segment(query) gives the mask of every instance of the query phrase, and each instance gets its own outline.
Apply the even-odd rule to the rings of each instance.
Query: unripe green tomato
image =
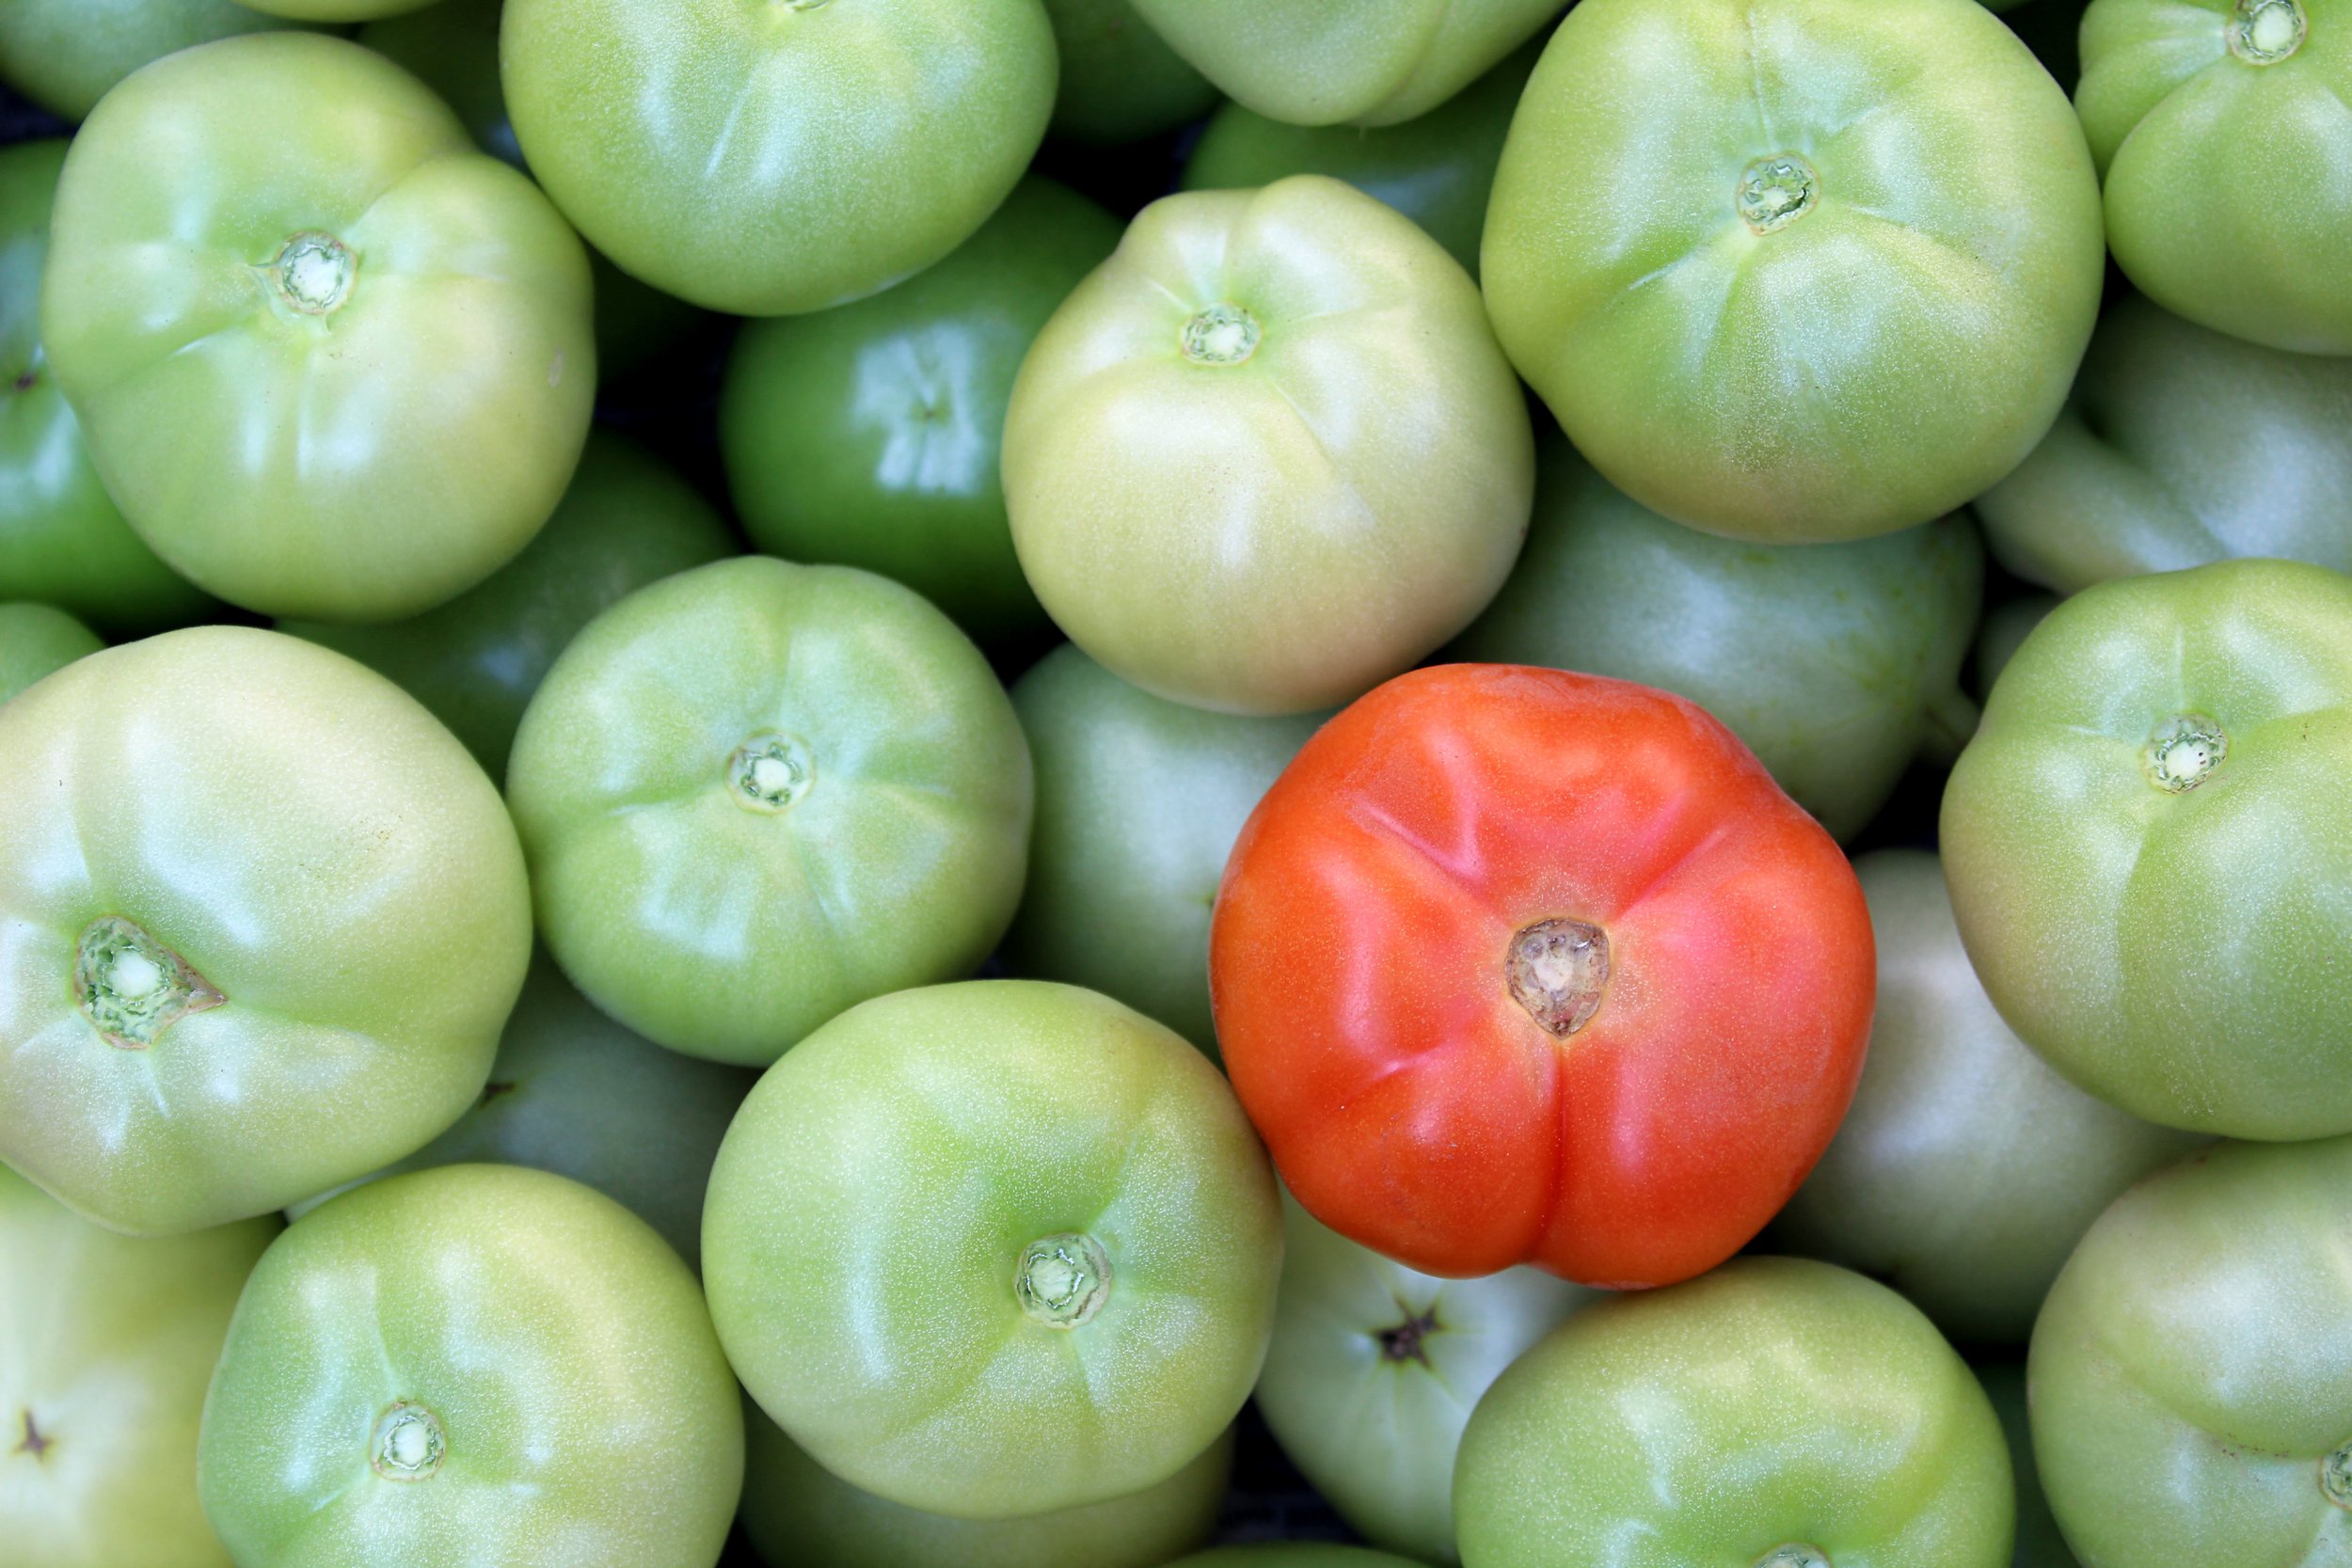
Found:
[[[2104,178],[2106,233],[2116,260],[2134,285],[2169,310],[2206,326],[2275,348],[2312,354],[2352,355],[2352,0],[2092,0],[2081,28],[2082,76],[2074,102]]]
[[[2136,1187],[2117,1201],[2086,1237],[2055,1287],[2036,1328],[2028,1368],[2032,1437],[2049,1503],[2083,1568],[2203,1568],[2219,1562],[2323,1568],[2352,1559],[2352,1268],[2347,1270],[2343,1196],[2352,1184],[2352,1137],[2293,1145],[2221,1144]]]
[[[203,615],[212,601],[172,571],[130,530],[92,467],[77,421],[56,383],[40,333],[39,302],[47,253],[50,214],[69,143],[46,139],[0,150],[0,597],[44,601],[119,632],[144,632]],[[0,10],[0,30],[18,13]]]
[[[1014,543],[1031,587],[1063,631],[1113,673],[1169,700],[1232,713],[1282,714],[1338,705],[1408,667],[1463,626],[1498,589],[1524,536],[1533,487],[1533,446],[1524,402],[1463,270],[1407,218],[1337,180],[1304,174],[1256,191],[1181,193],[1144,209],[1110,260],[1076,289],[1038,337],[1021,371],[1007,421],[1002,463]]]
[[[345,620],[398,620],[477,584],[520,550],[551,513],[577,464],[595,388],[588,265],[579,241],[528,179],[475,150],[453,113],[411,76],[358,45],[307,34],[267,33],[210,43],[154,63],[110,93],[75,140],[58,188],[40,324],[56,377],[80,420],[96,470],[140,536],[197,584],[259,612]]]
[[[0,78],[43,107],[69,120],[82,120],[113,86],[151,61],[188,47],[240,34],[303,25],[230,0],[8,0],[0,7]]]
[[[0,1165],[0,1538],[24,1568],[223,1568],[230,1561],[202,1514],[195,1484],[198,1428],[205,1389],[246,1275],[280,1226],[268,1216],[170,1238],[126,1238],[80,1218],[8,1169]]]
[[[1165,1482],[1216,1440],[1245,1402],[1265,1352],[1281,1255],[1280,1210],[1268,1160],[1219,1072],[1176,1035],[1116,1002],[1078,988],[1026,981],[988,981],[906,990],[864,1004],[825,1025],[771,1069],[739,1112],[711,1175],[703,1257],[713,1318],[738,1374],[764,1410],[818,1461],[848,1482],[910,1508],[998,1520],[1100,1503]]]
[[[2352,361],[2271,349],[2200,327],[2134,294],[2110,309],[2095,334],[2065,412],[2034,454],[1974,503],[1995,556],[2014,574],[2066,594],[2110,578],[2180,569],[2225,559],[2276,556],[2352,571],[2352,528],[2344,499],[2352,494]]]
[[[945,610],[977,640],[993,645],[1043,632],[1049,625],[1024,576],[1009,535],[999,454],[1012,385],[1032,341],[1069,293],[1119,245],[1120,225],[1097,204],[1048,180],[1029,176],[975,235],[937,265],[879,294],[827,311],[747,324],[736,340],[720,404],[720,441],[735,502],[756,546],[790,560],[858,565],[907,583]]]
[[[2056,594],[2028,593],[1994,605],[1987,610],[1972,660],[1972,689],[1988,695],[1998,677],[2029,635],[2061,601]]]
[[[1584,0],[1555,31],[1522,99],[1491,195],[1482,259],[1485,292],[1501,341],[1579,449],[1611,482],[1668,518],[1732,537],[1788,544],[1858,538],[1924,523],[1963,505],[2025,459],[2056,419],[2092,328],[2105,272],[2097,183],[2081,131],[2064,97],[2022,41],[1974,0]]]
[[[2044,1296],[2077,1241],[2114,1196],[2142,1176],[2199,1147],[2200,1135],[2154,1126],[2103,1101],[2062,1079],[2010,1032],[1986,996],[1963,950],[1938,860],[1923,850],[1883,850],[1862,857],[1855,868],[1870,906],[1879,973],[1876,1014],[1860,1086],[1835,1142],[1772,1227],[1778,1246],[1849,1266],[1897,1287],[1956,1341],[1979,1344],[2024,1344]]]
[[[1465,1568],[2009,1568],[2015,1503],[2009,1458],[1996,1418],[1974,1375],[1920,1312],[1885,1287],[1823,1262],[1743,1256],[1684,1284],[1599,1302],[1577,1313],[1506,1370],[1480,1402],[1465,1433],[1455,1478],[1456,1520]]]
[[[513,751],[506,795],[530,861],[540,930],[566,975],[603,1010],[658,1043],[716,1060],[764,1066],[832,1016],[872,995],[968,975],[996,944],[1020,900],[1033,789],[1027,751],[1010,705],[980,653],[944,615],[911,591],[866,572],[748,557],[696,568],[639,590],[591,622],[555,662],[527,710]]]
[[[963,1519],[908,1508],[859,1489],[819,1465],[747,1399],[745,1405],[747,1461],[742,1516],[746,1534],[769,1568],[1154,1568],[1206,1539],[1216,1525],[1232,1466],[1234,1443],[1231,1429],[1164,1482],[1131,1496],[1052,1513],[1002,1519]]]
[[[1572,1311],[1602,1295],[1525,1265],[1470,1279],[1440,1279],[1396,1263],[1321,1225],[1285,1195],[1285,1257],[1273,1336],[1254,1398],[1288,1458],[1365,1539],[1430,1563],[1457,1563],[1453,1502],[1454,1467],[1462,1433],[1479,1398],[1508,1366]]]
[[[446,1166],[373,1182],[332,1200],[288,1228],[261,1259],[240,1302],[205,1403],[197,1472],[205,1510],[241,1568],[373,1568],[389,1563],[527,1568],[712,1568],[725,1541],[740,1489],[744,1449],[738,1394],[692,1275],[649,1227],[611,1199],[563,1177],[510,1165]]]
[[[507,0],[501,29],[501,72],[513,126],[534,174],[588,241],[633,277],[700,306],[751,316],[818,310],[872,293],[939,261],[977,229],[1012,188],[1041,140],[1054,103],[1057,70],[1052,28],[1040,0],[905,0],[901,3],[713,0]]]
[[[1448,651],[1460,659],[1541,665],[1638,681],[1692,699],[1735,731],[1792,797],[1841,840],[1860,832],[1886,800],[1915,756],[1952,757],[1974,729],[1978,713],[1958,684],[1981,599],[1982,548],[1974,528],[1960,515],[1890,535],[1833,545],[1774,546],[1732,541],[1671,523],[1614,488],[1555,435],[1543,445],[1534,520],[1521,559],[1492,605]]]
[[[286,620],[278,628],[335,649],[375,669],[419,698],[465,742],[495,780],[504,777],[516,731],[533,692],[565,645],[597,614],[646,583],[738,553],[739,546],[716,512],[677,473],[627,439],[599,431],[592,435],[571,484],[546,525],[522,552],[476,588],[409,620],[373,626]]]
[[[254,10],[297,20],[322,23],[358,23],[411,12],[434,4],[437,0],[239,0]]]
[[[1422,1568],[1417,1564],[1388,1553],[1353,1546],[1315,1543],[1287,1542],[1263,1544],[1222,1547],[1183,1558],[1168,1568]]]
[[[1137,13],[1131,0],[1043,0],[1053,28],[1060,66],[1059,84],[1050,129],[1054,136],[1082,143],[1117,145],[1165,133],[1208,113],[1218,103],[1218,90],[1171,49]]]
[[[1487,199],[1516,105],[1541,49],[1533,42],[1515,52],[1443,105],[1403,124],[1378,129],[1299,126],[1271,119],[1236,103],[1226,103],[1210,119],[1183,171],[1182,185],[1186,190],[1251,188],[1298,173],[1319,173],[1343,180],[1391,205],[1419,224],[1475,277]]]
[[[1085,986],[1113,996],[1184,1035],[1215,1059],[1217,1054],[1207,977],[1210,918],[1228,856],[1249,812],[1324,718],[1319,714],[1265,719],[1216,714],[1155,698],[1112,674],[1067,643],[1042,658],[1011,690],[1036,768],[1037,796],[1027,885],[1004,946],[1006,961],[1015,973]]]
[[[174,1234],[276,1210],[407,1155],[446,1128],[480,1093],[530,957],[530,911],[523,859],[498,793],[453,736],[391,683],[341,656],[272,631],[198,627],[90,654],[0,706],[0,1158],[87,1217],[130,1233]]]
[[[2081,1568],[2067,1544],[2047,1502],[2036,1465],[2029,1428],[2026,1373],[2023,1362],[2006,1361],[1978,1365],[1977,1370],[2009,1443],[2018,1498],[2017,1538],[2012,1568]]]
[[[1235,101],[1270,119],[1303,125],[1390,126],[1426,114],[1450,99],[1561,11],[1563,0],[1134,0],[1136,9],[1174,48]]]
[[[2352,832],[2344,784],[2352,775],[2352,578],[2303,563],[2252,560],[2105,582],[2061,603],[2021,646],[1989,696],[1982,725],[1953,770],[1943,800],[1940,838],[1961,934],[1987,992],[2017,1035],[2074,1083],[2147,1120],[2227,1136],[2297,1140],[2352,1130]]]
[[[104,646],[103,641],[69,614],[44,604],[27,603],[0,603],[0,703],[6,702],[42,677]]]

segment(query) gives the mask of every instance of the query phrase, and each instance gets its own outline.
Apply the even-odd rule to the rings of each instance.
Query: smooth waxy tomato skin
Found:
[[[256,11],[292,19],[321,23],[359,23],[415,11],[436,4],[437,0],[239,0]]]
[[[1117,144],[1162,134],[1207,113],[1218,103],[1218,90],[1175,53],[1137,13],[1130,0],[1044,0],[1060,62],[1060,79],[1050,130],[1055,136],[1084,143]]]
[[[1421,1568],[1418,1564],[1385,1552],[1353,1546],[1299,1542],[1288,1542],[1251,1545],[1228,1546],[1192,1555],[1169,1564],[1168,1568]]]
[[[69,120],[83,119],[112,87],[144,65],[178,50],[244,33],[301,25],[230,0],[9,0],[0,10],[0,77],[36,102]]]
[[[1526,667],[1457,664],[1401,675],[1343,712],[1309,742],[1252,815],[1230,860],[1211,933],[1211,991],[1228,1071],[1289,1186],[1310,1212],[1341,1233],[1427,1273],[1472,1275],[1527,1260],[1585,1284],[1629,1288],[1687,1278],[1735,1252],[1784,1203],[1825,1148],[1854,1089],[1872,1010],[1874,949],[1864,897],[1837,847],[1722,725],[1684,700],[1629,683]]]
[[[5,703],[37,680],[103,646],[102,640],[64,611],[38,603],[0,603],[0,703]]]
[[[2037,1323],[2027,1371],[2032,1439],[2049,1504],[2083,1568],[2194,1568],[2219,1562],[2328,1568],[2352,1558],[2352,1244],[2346,1242],[2343,1196],[2352,1184],[2352,1136],[2296,1145],[2219,1144],[2141,1183],[2116,1201],[2071,1258]]]

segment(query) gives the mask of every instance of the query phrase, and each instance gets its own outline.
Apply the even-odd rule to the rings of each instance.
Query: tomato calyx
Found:
[[[1391,1327],[1375,1331],[1374,1337],[1378,1343],[1383,1360],[1391,1365],[1417,1363],[1424,1367],[1432,1366],[1425,1340],[1440,1329],[1435,1307],[1417,1313],[1400,1300],[1397,1305],[1406,1314],[1403,1322]]]
[[[746,740],[730,757],[726,770],[729,787],[738,804],[745,809],[766,813],[782,813],[806,795],[814,783],[816,768],[812,750],[798,737],[776,732],[764,732]]]
[[[2168,793],[2180,794],[2193,790],[2212,777],[2229,754],[2229,739],[2220,722],[2201,713],[2187,713],[2158,725],[2143,751],[2144,763],[2151,781]]]
[[[2275,65],[2297,53],[2308,34],[2308,21],[2298,0],[2237,0],[2227,31],[2230,51],[2240,59],[2255,66]]]
[[[400,1401],[389,1407],[377,1421],[371,1443],[370,1465],[376,1474],[387,1480],[405,1482],[430,1480],[439,1469],[446,1451],[446,1437],[439,1419],[428,1407],[413,1402]]]
[[[1785,152],[1754,159],[1744,169],[1737,186],[1737,202],[1741,217],[1753,233],[1760,236],[1778,231],[1809,213],[1819,201],[1819,176],[1807,160],[1794,152]]]
[[[320,230],[304,230],[289,236],[276,257],[262,270],[277,300],[299,315],[325,318],[346,304],[356,280],[358,258],[339,237]]]
[[[1062,1232],[1034,1240],[1023,1251],[1017,1268],[1014,1292],[1027,1317],[1044,1327],[1072,1330],[1091,1321],[1108,1301],[1112,1281],[1111,1260],[1100,1243],[1084,1232]]]
[[[179,1019],[225,1005],[227,998],[175,952],[126,918],[109,915],[91,922],[77,942],[73,980],[77,1006],[108,1043],[125,1050],[149,1049]]]
[[[2319,1470],[2319,1480],[2322,1492],[2336,1507],[2352,1513],[2352,1441],[2322,1458]]]
[[[1204,307],[1186,321],[1180,334],[1180,347],[1187,360],[1206,366],[1230,366],[1246,362],[1255,353],[1263,338],[1263,328],[1253,314],[1241,305],[1221,301]]]
[[[1757,1559],[1754,1568],[1833,1568],[1830,1557],[1820,1547],[1805,1543],[1788,1543],[1774,1547]]]
[[[1538,1025],[1556,1037],[1565,1038],[1583,1027],[1600,1008],[1611,974],[1611,949],[1605,929],[1590,923],[1564,918],[1540,921],[1522,929],[1513,937],[1505,962],[1505,980],[1512,996]]]

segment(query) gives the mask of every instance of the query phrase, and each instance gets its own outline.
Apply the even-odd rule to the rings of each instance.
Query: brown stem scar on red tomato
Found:
[[[1505,968],[1510,993],[1538,1024],[1555,1037],[1565,1038],[1585,1025],[1599,1008],[1610,975],[1610,949],[1606,932],[1597,926],[1570,919],[1550,919],[1532,925],[1515,936]]]

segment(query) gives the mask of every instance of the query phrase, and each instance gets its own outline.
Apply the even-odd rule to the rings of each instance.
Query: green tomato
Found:
[[[2344,0],[2094,0],[2083,17],[2076,108],[2104,178],[2107,240],[2125,276],[2158,305],[2202,325],[2275,348],[2313,354],[2352,355],[2352,4]]]
[[[1137,11],[1183,55],[1236,102],[1272,119],[1311,127],[1349,122],[1377,128],[1413,119],[1442,105],[1559,13],[1564,0],[1133,0]]]
[[[463,740],[495,779],[505,774],[514,736],[532,695],[562,650],[596,615],[643,585],[736,553],[737,545],[714,509],[669,467],[623,437],[593,434],[570,487],[545,527],[515,559],[476,588],[410,620],[379,626],[283,621],[278,629],[325,644],[374,668],[418,697]]]
[[[595,1009],[546,959],[535,960],[503,1034],[487,1083],[475,1103],[444,1134],[376,1176],[463,1164],[488,1163],[522,1165],[564,1175],[612,1197],[651,1225],[692,1268],[699,1268],[701,1212],[710,1168],[728,1124],[755,1079],[740,1069],[697,1060],[654,1045]],[[289,1217],[299,1218],[336,1193],[289,1208]]]
[[[1053,32],[1040,0],[918,0],[745,5],[742,0],[507,0],[501,36],[502,74],[513,124],[534,173],[588,240],[632,276],[693,303],[743,315],[777,315],[821,309],[874,293],[939,261],[978,228],[1012,188],[1040,142],[1053,106],[1057,74]]]
[[[242,1568],[372,1568],[379,1563],[562,1565],[565,1568],[711,1568],[726,1537],[742,1481],[743,1440],[738,1396],[692,1275],[651,1228],[610,1198],[564,1178],[517,1166],[449,1166],[375,1182],[337,1198],[291,1227],[263,1255],[238,1307],[204,1409],[197,1474],[205,1510]]]
[[[48,674],[104,646],[103,641],[72,616],[47,605],[31,603],[0,603],[0,705]]]
[[[50,139],[0,150],[0,595],[50,602],[113,629],[142,632],[203,615],[211,601],[169,570],[125,523],[90,464],[76,420],[52,375],[37,321],[51,210],[68,143]],[[19,13],[0,10],[0,28]]]
[[[1507,1367],[1571,1313],[1602,1294],[1524,1265],[1475,1279],[1441,1279],[1408,1269],[1323,1227],[1286,1195],[1284,1263],[1272,1339],[1255,1394],[1260,1412],[1291,1461],[1349,1524],[1369,1541],[1432,1563],[1457,1563],[1453,1502],[1455,1458],[1472,1406]]]
[[[0,1166],[0,1533],[28,1568],[229,1568],[230,1560],[202,1515],[195,1483],[198,1426],[206,1386],[246,1277],[279,1227],[265,1217],[169,1239],[126,1239],[78,1217],[4,1166]]]
[[[900,991],[844,1013],[768,1070],[737,1117],[711,1176],[703,1248],[712,1314],[736,1371],[763,1409],[818,1462],[849,1482],[907,1506],[970,1518],[1006,1518],[1096,1504],[1162,1483],[1215,1442],[1247,1398],[1267,1345],[1281,1253],[1280,1210],[1266,1157],[1221,1075],[1181,1037],[1110,999],[1068,986],[999,980]]]
[[[2346,1269],[2343,1195],[2352,1183],[2352,1137],[2292,1146],[2220,1145],[2133,1189],[2103,1216],[2070,1260],[2036,1326],[2028,1370],[2033,1441],[2051,1508],[2084,1568],[2197,1568],[2217,1562],[2325,1568],[2352,1560],[2352,1269]]]
[[[1182,185],[1186,190],[1253,188],[1299,173],[1317,173],[1343,180],[1391,205],[1419,224],[1475,277],[1487,200],[1514,110],[1541,49],[1534,42],[1518,50],[1447,103],[1412,121],[1381,130],[1298,126],[1267,118],[1230,102],[1214,114],[1183,171]]]
[[[1047,621],[1023,574],[1011,542],[998,457],[1009,400],[1029,344],[1072,290],[1118,246],[1120,226],[1097,204],[1042,178],[1028,177],[974,236],[941,263],[876,296],[823,312],[749,324],[737,338],[720,404],[720,441],[736,505],[756,546],[788,559],[862,565],[921,591],[986,644],[1042,632]]]
[[[1985,994],[1963,947],[1937,858],[1923,850],[1886,850],[1865,856],[1855,864],[1871,913],[1878,965],[1877,1008],[1860,1087],[1834,1143],[1774,1224],[1778,1246],[1843,1264],[1892,1284],[1957,1341],[2023,1345],[2043,1297],[2076,1243],[2112,1198],[2140,1177],[2198,1147],[2199,1135],[2153,1126],[2092,1097],[2058,1076],[2008,1029]]]
[[[1167,1568],[1421,1568],[1406,1560],[1383,1552],[1352,1546],[1311,1543],[1288,1542],[1263,1544],[1223,1547],[1183,1558]]]
[[[435,4],[437,0],[239,0],[254,10],[295,20],[326,24],[356,24],[412,12]]]
[[[1017,682],[1011,693],[1035,761],[1037,794],[1026,892],[1004,943],[1006,963],[1013,972],[1085,986],[1115,997],[1181,1033],[1215,1059],[1216,1043],[1207,986],[1210,917],[1232,846],[1259,800],[1322,721],[1322,714],[1266,719],[1215,714],[1153,697],[1109,673],[1075,647],[1065,644],[1043,658]]]
[[[747,1473],[742,1513],[746,1534],[770,1568],[1154,1568],[1206,1539],[1215,1526],[1232,1465],[1233,1441],[1231,1430],[1166,1481],[1136,1495],[1053,1513],[999,1520],[968,1520],[911,1509],[860,1490],[823,1468],[747,1400]]]
[[[1463,270],[1407,218],[1340,182],[1308,174],[1252,192],[1193,192],[1156,201],[1136,217],[1113,258],[1078,287],[1040,335],[1020,372],[1006,427],[1003,466],[1014,543],[1032,587],[1062,630],[1114,673],[1168,700],[1235,713],[1287,714],[1341,704],[1411,665],[1466,625],[1502,584],[1525,533],[1534,483],[1532,440],[1524,401]]]
[[[946,618],[909,590],[866,572],[751,557],[693,569],[634,593],[590,624],[558,659],[527,710],[510,762],[507,797],[530,861],[540,927],[565,974],[603,1010],[661,1045],[718,1060],[764,1066],[828,1019],[869,996],[969,974],[999,940],[1021,896],[1032,806],[1031,767],[1016,716],[984,658]]]
[[[159,61],[110,94],[73,144],[58,191],[41,317],[51,359],[105,485],[146,542],[196,583],[255,611],[342,620],[398,619],[453,597],[513,558],[548,518],[577,464],[595,388],[587,262],[578,242],[527,178],[474,150],[452,112],[413,78],[356,44],[278,32],[226,40]]]
[[[2056,419],[2093,326],[2105,270],[2097,187],[2089,152],[2064,97],[2018,38],[1974,0],[1585,0],[1555,32],[1516,116],[1489,204],[1483,256],[1486,299],[1503,346],[1593,465],[1639,501],[1679,522],[1734,537],[1786,543],[1849,540],[1927,522],[1963,504],[2023,461]]]
[[[2352,493],[2352,358],[2328,358],[2265,348],[2192,325],[2135,295],[2119,303],[2101,323],[2065,413],[2031,457],[1975,503],[2001,564],[2023,578],[2069,594],[2113,577],[2173,570],[2231,558],[2277,556],[2352,571],[2352,536],[2344,499]]]
[[[463,748],[416,702],[359,665],[295,639],[247,628],[205,626],[93,653],[0,706],[0,1157],[87,1217],[130,1233],[173,1234],[275,1210],[408,1154],[447,1127],[480,1093],[530,957],[529,898],[521,852],[496,791]]]
[[[70,121],[84,119],[113,86],[152,60],[195,45],[242,34],[300,25],[229,0],[7,0],[0,8],[0,78],[40,104]]]
[[[1631,680],[1690,697],[1735,731],[1792,797],[1841,840],[1859,832],[1886,801],[1915,756],[1949,760],[1975,728],[1978,711],[1958,686],[1981,601],[1982,550],[1975,530],[1961,515],[1886,536],[1823,546],[1773,546],[1727,540],[1672,523],[1614,488],[1556,436],[1543,446],[1534,521],[1520,562],[1493,604],[1449,651],[1462,659],[1542,665]]]
[[[1120,145],[1170,131],[1207,113],[1218,103],[1218,90],[1173,51],[1137,13],[1132,0],[1044,0],[1060,61],[1059,85],[1049,130],[1057,137],[1083,143]]]
[[[2021,1362],[2008,1361],[1979,1365],[1977,1371],[2008,1441],[2017,1490],[2017,1535],[2012,1568],[2080,1568],[2058,1528],[2042,1486],[2032,1449],[2025,1368]]]
[[[1972,673],[1975,691],[1987,694],[2027,637],[2061,601],[2055,594],[2026,593],[1990,607],[1986,611],[1974,654]]]
[[[1826,1263],[1746,1256],[1684,1284],[1600,1302],[1573,1316],[1506,1370],[1477,1406],[1465,1433],[1455,1479],[1456,1520],[1467,1568],[1821,1568],[1886,1564],[1913,1568],[2007,1568],[2016,1506],[2008,1455],[1995,1416],[1975,1377],[1922,1314],[1889,1289]]]
[[[2352,1130],[2352,815],[2343,808],[2352,767],[2352,578],[2301,562],[2236,562],[2100,584],[2059,605],[2025,642],[1989,696],[1982,726],[1958,763],[1942,801],[1941,842],[1961,931],[1977,973],[2010,1027],[2058,1069],[2092,1093],[2152,1121],[2229,1136],[2296,1140]]]

